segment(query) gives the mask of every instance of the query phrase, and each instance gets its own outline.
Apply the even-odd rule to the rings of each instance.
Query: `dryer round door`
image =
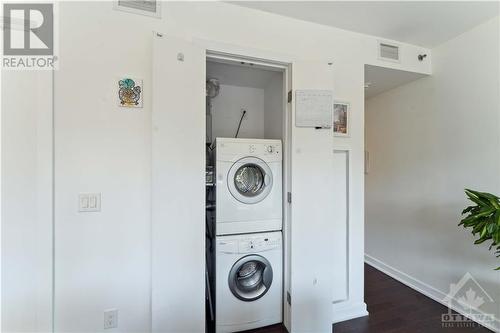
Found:
[[[272,172],[268,165],[261,159],[253,157],[246,157],[239,160],[232,165],[228,173],[228,187],[230,192],[235,199],[243,203],[250,204],[255,204],[265,199],[272,189],[273,183],[273,177]]]
[[[267,259],[259,255],[253,254],[241,258],[234,264],[229,273],[228,280],[229,288],[234,296],[243,301],[249,302],[254,301],[264,296],[271,286],[273,279],[273,271],[271,265]]]

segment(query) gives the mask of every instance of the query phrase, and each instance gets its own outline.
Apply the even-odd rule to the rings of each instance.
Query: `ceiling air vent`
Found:
[[[160,17],[160,2],[156,0],[117,0],[115,3],[115,9],[132,13],[151,16]]]
[[[400,61],[399,46],[395,45],[393,45],[381,42],[380,44],[379,42],[379,56],[381,59],[391,61],[398,62]]]

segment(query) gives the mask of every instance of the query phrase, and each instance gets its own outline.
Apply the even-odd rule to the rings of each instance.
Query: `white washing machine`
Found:
[[[242,331],[274,324],[282,322],[282,241],[281,231],[276,232],[226,236],[216,236],[216,333]]]
[[[221,235],[282,230],[282,145],[280,140],[216,138],[216,234]]]

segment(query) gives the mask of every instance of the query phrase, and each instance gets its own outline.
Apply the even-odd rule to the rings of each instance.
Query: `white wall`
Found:
[[[216,78],[220,81],[220,90],[218,96],[212,99],[212,139],[219,137],[234,137],[243,109],[247,111],[242,123],[238,137],[243,138],[281,139],[284,124],[283,119],[284,85],[283,72],[258,67],[244,66],[237,64],[225,64],[213,62],[207,62],[207,77]]]
[[[242,114],[243,109],[247,111],[243,119],[238,137],[243,138],[272,139],[282,139],[283,123],[283,101],[284,97],[283,84],[283,79],[281,75],[275,75],[263,89],[248,87],[243,87],[227,85],[221,85],[219,95],[212,100],[212,137],[213,141],[217,137],[234,137]]]
[[[247,111],[242,121],[238,138],[253,138],[264,139],[264,89],[226,85],[221,85],[219,95],[212,100],[212,137],[213,141],[217,137],[234,137],[242,114],[243,109]]]
[[[1,132],[2,170],[1,203],[2,207],[1,272],[1,289],[2,293],[1,306],[1,332],[50,332],[52,325],[52,226],[52,97],[51,91],[52,72],[30,72],[2,71],[2,106]]]
[[[366,101],[366,148],[370,154],[370,171],[366,178],[366,252],[369,261],[388,270],[433,296],[441,299],[448,293],[450,284],[455,283],[468,271],[497,302],[484,304],[481,308],[485,313],[493,313],[500,319],[500,273],[492,270],[499,265],[487,245],[473,245],[474,238],[469,231],[457,226],[461,211],[468,203],[462,189],[469,188],[500,194],[500,171],[499,21],[497,17],[433,49],[433,75],[386,92]]]
[[[403,57],[401,64],[379,62],[376,51],[377,38],[240,7],[226,3],[174,2],[164,3],[162,20],[112,10],[112,2],[60,2],[60,67],[55,76],[56,195],[55,254],[55,329],[61,332],[98,332],[103,330],[103,309],[119,308],[119,332],[146,332],[151,330],[151,89],[152,30],[194,41],[214,41],[233,49],[276,58],[316,60],[334,58],[334,90],[339,99],[351,101],[352,111],[352,134],[350,138],[335,138],[333,146],[349,147],[351,161],[349,241],[349,300],[334,305],[333,321],[364,314],[363,289],[363,197],[363,153],[364,137],[363,64],[368,63],[429,74],[431,55],[422,63],[416,60],[418,53],[430,54],[428,50],[405,44],[401,44]],[[144,79],[144,105],[142,109],[125,110],[116,106],[115,80],[125,74]],[[102,213],[77,213],[77,197],[79,192],[102,192]],[[189,292],[189,286],[181,284],[174,286]],[[22,124],[18,124],[19,131],[31,131]],[[193,321],[202,320],[200,316],[193,316]],[[183,140],[179,136],[171,140]]]
[[[55,331],[60,332],[103,332],[103,311],[112,308],[119,309],[119,332],[148,332],[151,328],[151,71],[151,29],[131,28],[147,20],[142,17],[113,12],[111,3],[66,3],[60,2],[60,21],[60,67],[55,73],[55,168],[56,172],[55,273]],[[144,80],[144,108],[130,109],[119,108],[116,96],[116,80],[125,74]],[[102,212],[78,213],[78,196],[79,192],[102,192]],[[115,15],[121,17],[122,21],[116,21]]]
[[[283,118],[283,105],[285,96],[283,75],[274,75],[265,87],[264,106],[265,111],[264,118],[264,134],[266,139],[283,139],[283,125],[284,127]]]

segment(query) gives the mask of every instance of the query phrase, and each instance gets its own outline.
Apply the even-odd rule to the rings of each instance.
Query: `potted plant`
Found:
[[[496,257],[500,258],[500,198],[492,194],[465,189],[465,192],[468,197],[475,205],[469,206],[462,211],[462,215],[466,215],[459,224],[464,226],[464,228],[471,228],[472,233],[475,237],[479,233],[479,238],[473,243],[478,244],[484,243],[486,241],[491,240],[492,242],[489,248],[494,250]],[[500,271],[500,266],[495,269]]]

